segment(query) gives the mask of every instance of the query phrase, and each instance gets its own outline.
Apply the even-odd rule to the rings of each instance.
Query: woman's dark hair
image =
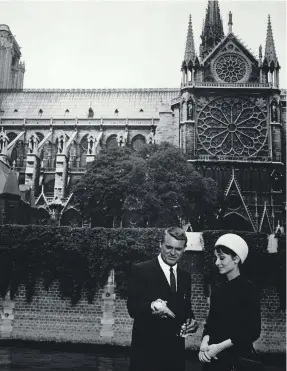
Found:
[[[219,245],[215,247],[215,249],[217,253],[221,253],[229,255],[233,258],[236,258],[234,257],[238,256],[234,251],[227,247],[225,246]],[[242,263],[240,259],[238,266],[240,266]]]

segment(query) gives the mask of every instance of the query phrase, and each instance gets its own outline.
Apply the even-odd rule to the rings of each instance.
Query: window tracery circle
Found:
[[[227,156],[247,157],[254,156],[268,156],[267,131],[267,110],[266,101],[261,98],[233,97],[219,97],[209,102],[207,101],[199,112],[197,124],[198,150],[198,155],[211,155],[216,156],[220,155]]]
[[[221,81],[227,83],[235,83],[240,82],[245,79],[249,71],[248,65],[246,60],[241,55],[234,53],[227,53],[220,56],[215,62],[213,67],[216,77]]]

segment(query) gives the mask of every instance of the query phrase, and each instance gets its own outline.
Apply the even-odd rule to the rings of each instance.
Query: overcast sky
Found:
[[[0,23],[8,25],[22,49],[22,58],[26,64],[24,88],[141,88],[180,87],[180,67],[184,54],[189,14],[192,14],[193,28],[197,54],[199,45],[201,29],[206,10],[207,0],[193,1],[147,1],[141,2],[131,1],[127,2],[95,1],[4,1],[0,0],[1,12]],[[281,88],[287,88],[286,53],[286,1],[271,1],[251,0],[237,1],[219,1],[225,33],[227,32],[228,12],[233,11],[233,30],[251,50],[258,57],[258,47],[262,43],[264,53],[268,14],[270,14],[277,54],[281,67]]]

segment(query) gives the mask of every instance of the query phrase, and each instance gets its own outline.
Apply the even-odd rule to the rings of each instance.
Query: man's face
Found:
[[[185,250],[185,241],[183,240],[178,240],[168,234],[166,234],[164,240],[161,245],[161,255],[164,262],[170,266],[174,265],[179,261]]]

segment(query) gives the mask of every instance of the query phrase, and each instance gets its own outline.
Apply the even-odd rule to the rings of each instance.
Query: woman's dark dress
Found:
[[[203,335],[210,335],[209,345],[219,343],[230,338],[234,346],[218,354],[218,360],[212,359],[212,363],[204,363],[204,371],[227,371],[231,370],[236,358],[241,355],[247,357],[252,356],[253,342],[259,338],[261,330],[260,298],[257,290],[252,283],[240,275],[225,284],[214,292],[211,296],[211,302],[210,309]]]

